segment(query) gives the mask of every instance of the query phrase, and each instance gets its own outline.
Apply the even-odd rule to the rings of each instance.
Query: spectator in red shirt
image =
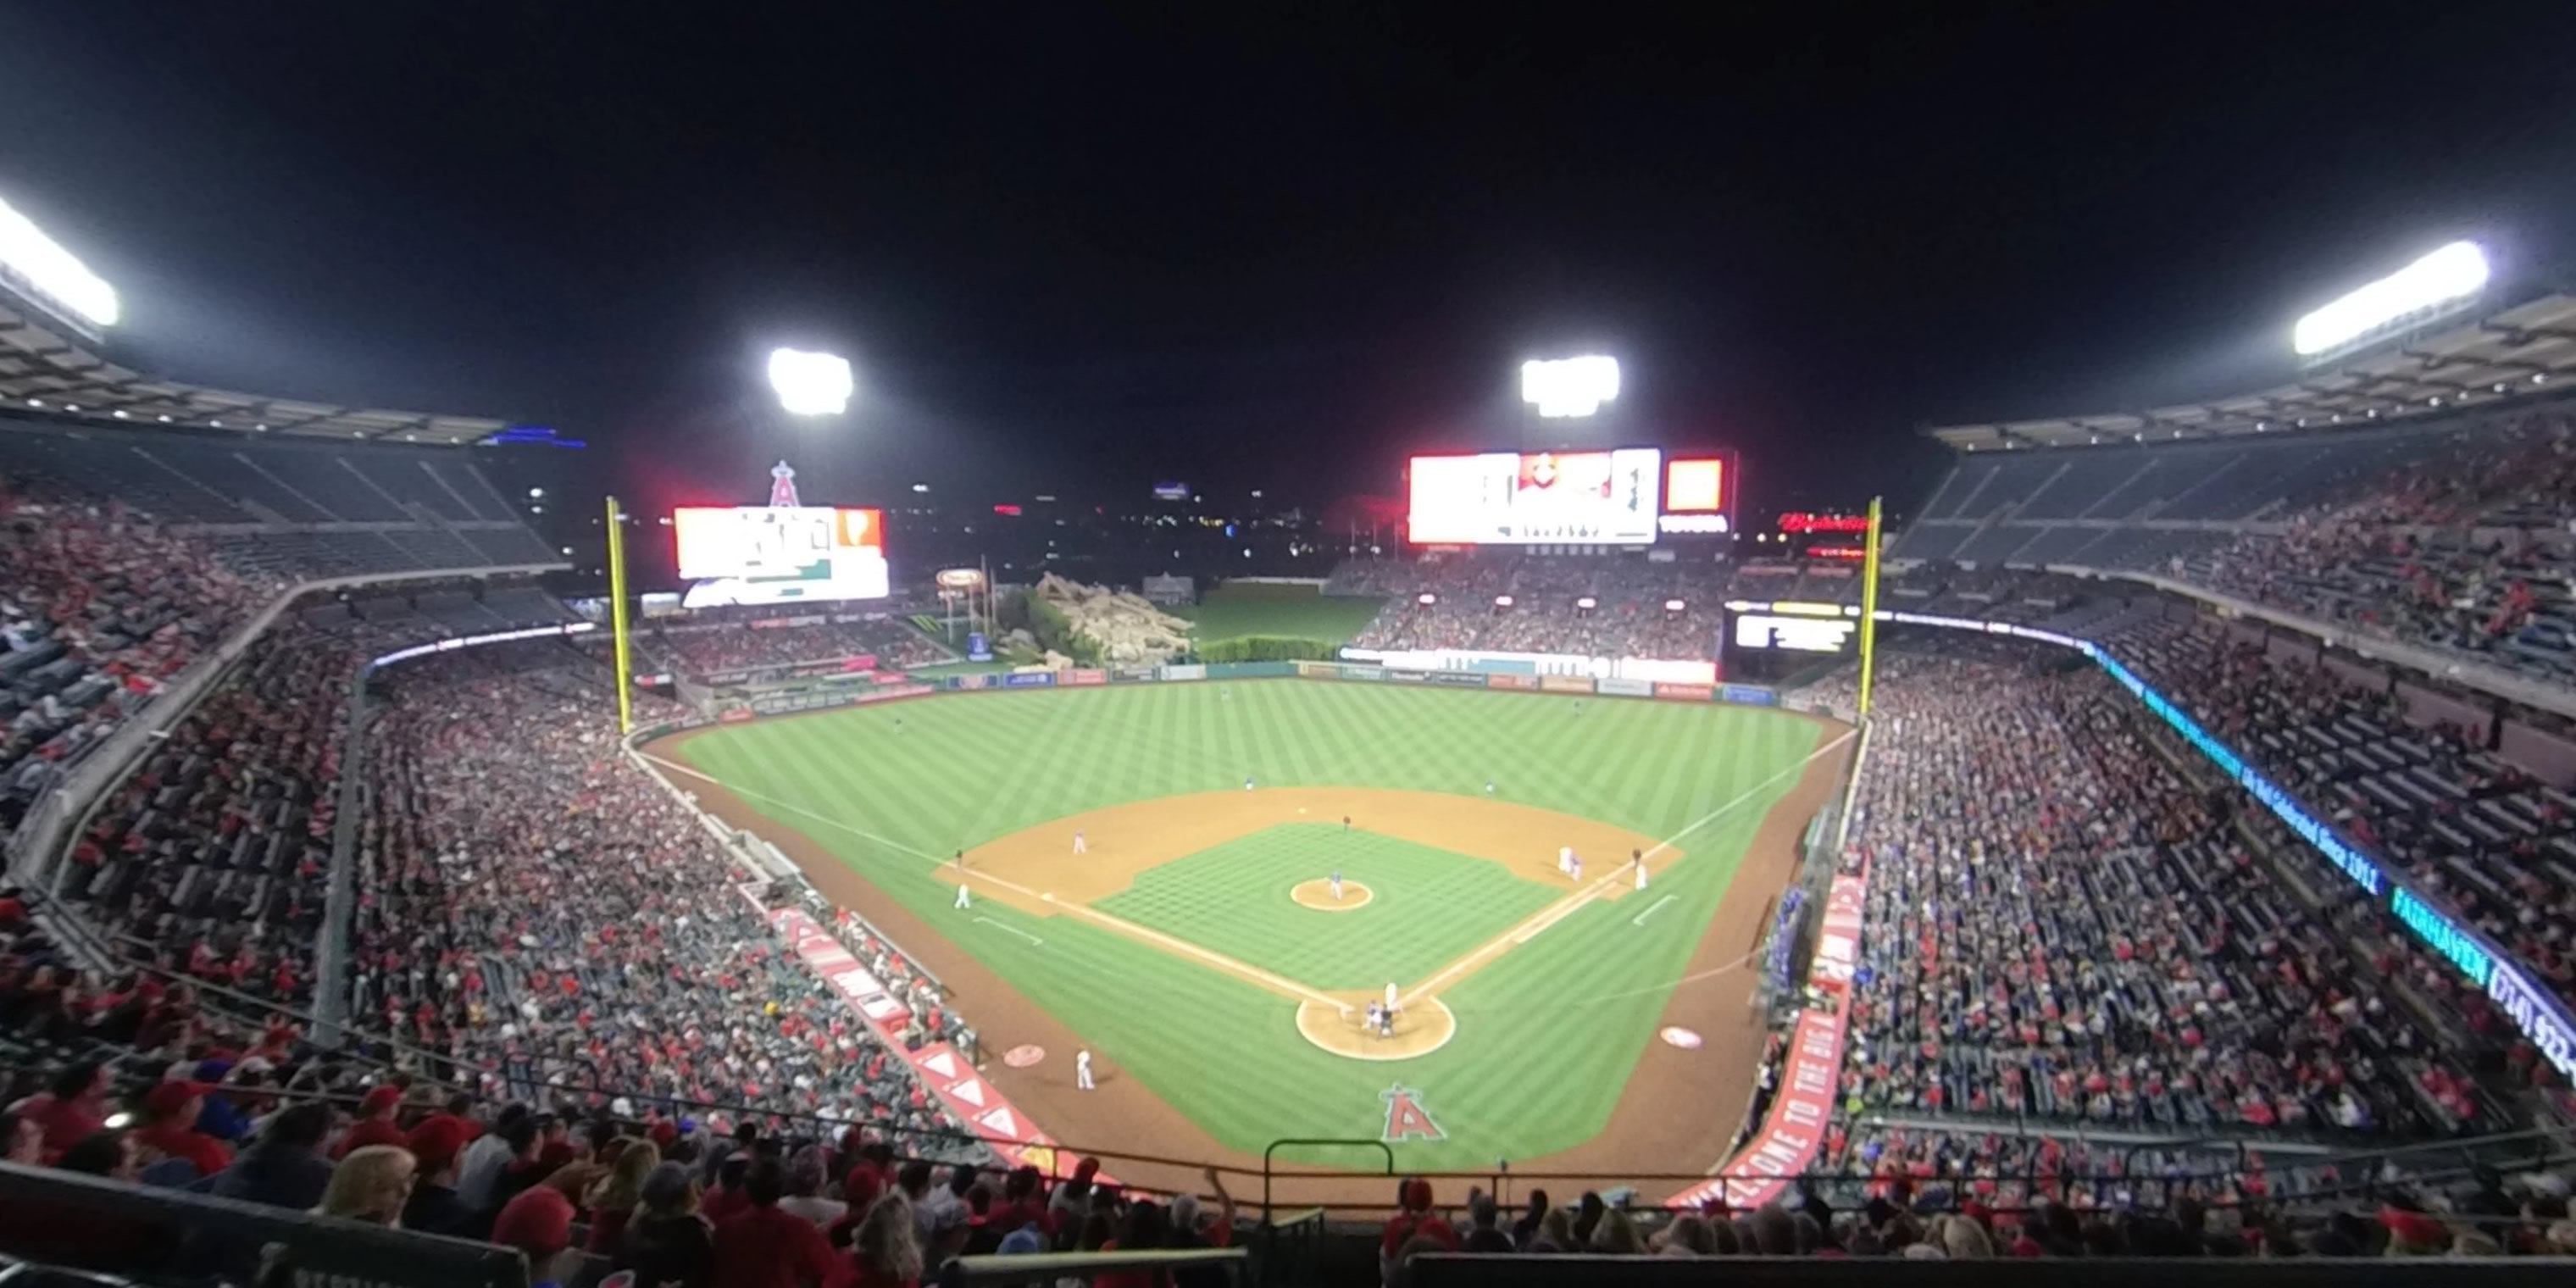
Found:
[[[395,1123],[403,1095],[402,1089],[392,1085],[380,1085],[368,1090],[358,1108],[358,1118],[334,1147],[333,1156],[341,1159],[357,1149],[377,1145],[404,1145],[408,1135]]]
[[[12,1107],[22,1121],[36,1123],[42,1139],[41,1160],[48,1165],[56,1163],[71,1146],[103,1130],[107,1113],[108,1080],[101,1065],[91,1061],[69,1066],[56,1075],[46,1092],[29,1097]]]
[[[195,1128],[210,1088],[200,1082],[172,1081],[156,1085],[146,1096],[143,1109],[150,1122],[133,1134],[137,1142],[170,1158],[185,1160],[194,1167],[197,1178],[211,1176],[230,1166],[233,1156],[230,1148]]]
[[[832,1276],[836,1264],[829,1245],[815,1224],[776,1206],[785,1191],[784,1169],[776,1159],[762,1159],[750,1165],[743,1182],[746,1208],[716,1226],[714,1288],[817,1288]]]
[[[1380,1259],[1382,1275],[1390,1277],[1402,1265],[1401,1256],[1407,1244],[1417,1238],[1428,1239],[1449,1251],[1457,1251],[1459,1244],[1454,1229],[1433,1210],[1434,1194],[1429,1181],[1418,1178],[1409,1178],[1400,1185],[1401,1212],[1387,1222],[1382,1233]]]

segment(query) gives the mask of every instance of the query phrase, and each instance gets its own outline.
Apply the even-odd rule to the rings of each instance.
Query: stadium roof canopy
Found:
[[[2252,394],[2169,407],[2062,418],[1938,427],[1925,432],[1955,449],[1970,451],[2219,437],[2343,425],[2370,424],[2564,390],[2576,377],[2576,297],[2554,294],[2330,368],[2321,368],[2295,383]]]
[[[225,391],[153,378],[107,361],[75,339],[66,339],[29,311],[0,298],[0,407],[38,412],[55,419],[129,425],[164,424],[241,433],[458,445],[477,443],[509,427],[504,420],[351,407]]]

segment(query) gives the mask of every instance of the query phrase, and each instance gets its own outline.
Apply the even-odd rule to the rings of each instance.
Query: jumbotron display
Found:
[[[1661,450],[1653,448],[1624,448],[1603,451],[1505,453],[1411,458],[1409,473],[1408,536],[1413,543],[1523,545],[1563,542],[1646,544],[1655,540],[1661,492]]]
[[[693,581],[683,601],[686,607],[888,598],[891,573],[884,548],[882,510],[800,506],[796,507],[686,507],[673,511],[680,577]]]

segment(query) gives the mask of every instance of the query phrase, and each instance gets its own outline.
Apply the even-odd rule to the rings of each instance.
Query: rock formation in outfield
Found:
[[[1077,583],[1051,573],[1044,575],[1032,593],[1039,599],[1061,611],[1074,629],[1100,643],[1103,661],[1110,663],[1162,663],[1188,651],[1189,623],[1157,609],[1140,596]]]

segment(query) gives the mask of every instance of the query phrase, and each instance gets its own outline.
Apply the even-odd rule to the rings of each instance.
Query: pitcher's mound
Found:
[[[1372,901],[1373,891],[1361,882],[1345,880],[1342,884],[1341,898],[1336,901],[1330,880],[1309,880],[1293,886],[1290,895],[1292,901],[1303,907],[1326,912],[1345,912],[1354,910]]]
[[[1452,1011],[1435,998],[1408,1001],[1395,1022],[1393,1036],[1383,1036],[1365,1026],[1365,1008],[1377,995],[1367,990],[1351,991],[1334,990],[1328,994],[1342,1005],[1333,1008],[1314,1001],[1300,1002],[1297,1013],[1298,1030],[1305,1039],[1337,1055],[1360,1060],[1393,1061],[1415,1058],[1441,1048],[1455,1035],[1458,1023]]]

